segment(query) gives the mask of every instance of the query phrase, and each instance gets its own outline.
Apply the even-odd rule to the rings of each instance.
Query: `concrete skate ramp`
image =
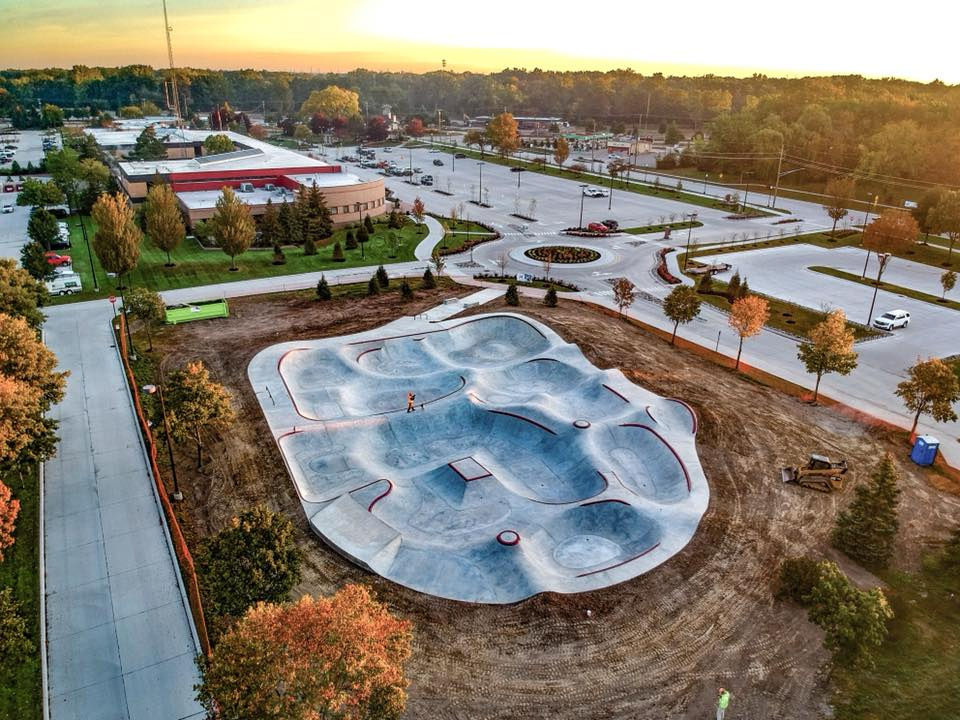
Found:
[[[312,527],[323,540],[357,564],[405,586],[442,597],[471,602],[511,603],[544,591],[580,592],[627,580],[667,560],[690,540],[708,503],[708,489],[695,450],[696,415],[683,402],[659,397],[627,381],[619,371],[600,371],[547,327],[519,315],[497,314],[433,324],[408,318],[360,335],[277,345],[260,352],[250,363],[249,373],[264,410]],[[415,411],[407,412],[406,393],[416,393]]]

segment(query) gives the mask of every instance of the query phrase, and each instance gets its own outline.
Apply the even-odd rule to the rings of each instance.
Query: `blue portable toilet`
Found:
[[[923,466],[929,466],[934,463],[939,447],[939,440],[934,437],[926,435],[917,436],[911,455],[911,459],[917,464]]]

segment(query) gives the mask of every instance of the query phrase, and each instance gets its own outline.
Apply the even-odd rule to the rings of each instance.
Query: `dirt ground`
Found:
[[[194,538],[220,530],[234,513],[261,501],[289,516],[300,531],[299,542],[308,557],[300,593],[331,593],[347,582],[366,582],[399,614],[415,623],[414,653],[407,670],[411,681],[406,717],[419,719],[594,718],[708,718],[719,684],[732,690],[730,717],[812,719],[828,711],[829,688],[820,633],[799,608],[771,599],[778,562],[787,555],[838,556],[827,548],[836,511],[849,503],[854,483],[865,479],[883,450],[894,452],[902,477],[901,525],[895,565],[916,568],[922,550],[960,519],[960,497],[937,491],[907,458],[902,438],[882,428],[866,426],[826,407],[816,407],[711,364],[633,326],[569,301],[551,309],[527,301],[519,310],[547,323],[601,368],[619,367],[635,382],[655,392],[689,401],[701,419],[697,446],[711,487],[711,503],[692,542],[669,562],[640,577],[604,590],[572,596],[545,594],[512,606],[467,605],[419,594],[370,575],[343,559],[312,534],[246,375],[247,362],[263,347],[282,341],[357,332],[429,307],[454,291],[447,289],[402,306],[395,295],[326,303],[278,297],[231,300],[231,318],[165,330],[155,342],[168,370],[190,359],[201,359],[234,394],[241,423],[210,444],[210,457],[202,472],[188,473],[185,528]],[[811,451],[849,460],[853,479],[840,494],[826,495],[781,484],[778,467],[804,461]],[[845,561],[857,580],[870,579],[868,574]],[[193,467],[187,451],[178,462],[181,468]],[[502,309],[498,302],[480,310]]]

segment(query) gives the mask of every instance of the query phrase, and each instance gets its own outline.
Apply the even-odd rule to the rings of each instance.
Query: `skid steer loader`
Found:
[[[827,493],[842,490],[842,477],[848,470],[847,461],[831,462],[826,456],[811,454],[807,465],[800,467],[785,467],[781,469],[783,483],[795,483],[803,487]]]

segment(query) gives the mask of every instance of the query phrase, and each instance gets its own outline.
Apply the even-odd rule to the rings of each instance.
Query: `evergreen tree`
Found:
[[[408,301],[414,299],[414,294],[412,286],[409,283],[406,278],[403,278],[400,287],[401,297],[404,301]]]
[[[332,261],[337,262],[345,262],[346,259],[341,245],[339,242],[336,242],[333,250],[332,257]]]
[[[329,209],[326,204],[323,196],[315,181],[310,188],[301,188],[296,203],[299,212],[304,239],[312,239],[314,243],[328,237],[332,234],[332,221]]]
[[[856,496],[848,508],[839,513],[835,530],[832,535],[832,544],[854,560],[870,566],[885,567],[892,555],[894,542],[898,528],[897,508],[900,491],[897,486],[898,476],[890,455],[886,454],[871,477],[870,483],[858,485],[855,490]]]
[[[278,213],[278,223],[282,234],[286,244],[298,245],[303,242],[303,236],[298,207],[295,203],[289,203],[285,202],[281,204]]]
[[[713,279],[710,273],[705,273],[701,278],[698,287],[698,292],[702,294],[708,293],[712,290],[713,284]]]
[[[280,215],[276,206],[272,204],[272,199],[268,199],[264,212],[260,219],[259,227],[261,240],[264,245],[276,246],[283,242],[283,231],[280,221]]]
[[[742,282],[738,291],[737,299],[742,299],[746,297],[750,294],[750,289],[748,283],[745,278]]]
[[[555,289],[551,286],[547,291],[545,295],[543,300],[543,304],[548,307],[556,307],[558,303],[557,293]]]
[[[738,298],[741,284],[741,279],[739,272],[735,272],[728,282],[727,292],[730,302],[732,302]]]
[[[520,301],[516,283],[510,283],[506,291],[505,296],[506,304],[510,306],[520,306]]]
[[[380,294],[380,285],[376,274],[368,281],[367,296],[372,296]]]
[[[272,265],[281,265],[286,264],[286,260],[285,255],[281,247],[278,243],[274,243],[273,248]]]
[[[311,256],[317,254],[317,247],[315,242],[312,236],[308,235],[304,243],[303,250],[305,255]]]
[[[40,281],[44,281],[53,277],[56,273],[54,268],[47,260],[43,246],[37,242],[32,241],[25,244],[21,251],[21,257],[20,261],[22,266],[31,276]]]
[[[134,149],[127,156],[133,160],[142,160],[146,161],[159,160],[166,158],[167,154],[166,147],[161,139],[156,137],[155,127],[151,126],[147,126],[140,134],[137,138]]]
[[[361,226],[357,233],[357,239],[359,243],[363,244],[369,241],[369,235],[368,231],[365,226]]]
[[[52,213],[41,207],[37,207],[32,210],[28,221],[27,232],[28,237],[34,242],[39,244],[47,251],[51,250],[52,245],[59,237],[59,226],[56,218]]]
[[[436,281],[432,272],[428,266],[425,271],[422,278],[421,285],[421,289],[432,289],[436,288]]]
[[[389,285],[389,277],[387,272],[381,264],[376,271],[376,277],[379,283],[381,288],[387,288]]]
[[[348,230],[345,237],[345,246],[347,250],[355,250],[358,246],[358,242],[352,230]]]
[[[960,571],[960,526],[958,526],[951,535],[944,548],[941,561],[942,565],[951,570],[956,571]]]
[[[316,287],[316,293],[319,300],[332,300],[332,292],[325,278],[325,275],[322,275]]]
[[[372,234],[374,231],[374,225],[369,215],[366,215],[364,218],[363,224],[368,234]]]

